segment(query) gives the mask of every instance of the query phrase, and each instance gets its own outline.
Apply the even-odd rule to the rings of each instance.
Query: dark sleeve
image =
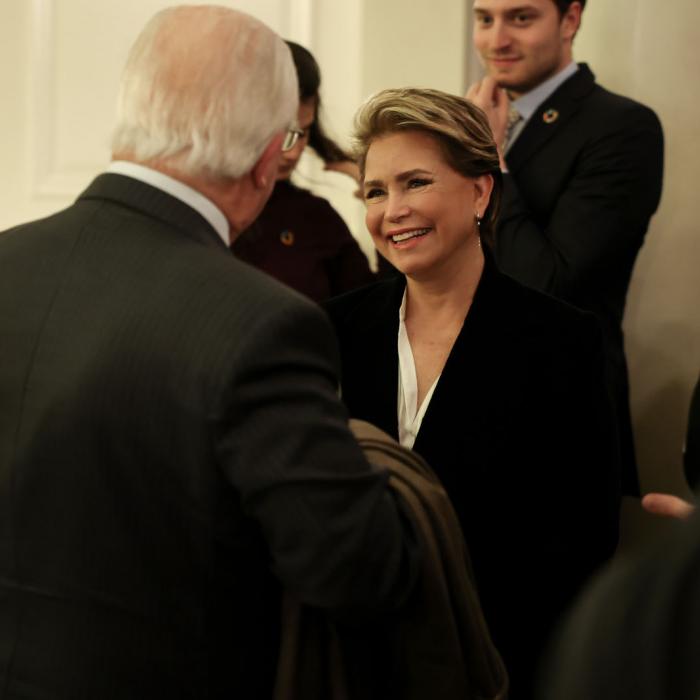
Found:
[[[541,692],[537,697],[546,700],[616,700],[631,698],[642,700],[694,700],[700,696],[700,665],[696,662],[700,645],[700,597],[697,593],[700,586],[700,523],[697,518],[684,523],[670,523],[671,532],[641,554],[615,561],[584,593],[552,645],[547,661],[541,669]]]
[[[684,471],[686,479],[691,489],[697,491],[700,486],[700,378],[695,387],[691,401],[688,420],[684,453]]]
[[[226,475],[239,492],[244,511],[260,524],[270,551],[272,567],[287,589],[296,593],[306,603],[343,612],[365,613],[399,603],[409,591],[415,577],[418,555],[413,532],[387,487],[387,474],[369,465],[349,431],[346,413],[337,396],[337,349],[328,321],[319,307],[293,300],[255,323],[241,344],[238,367],[229,392],[226,413],[222,418],[219,451]]]
[[[326,267],[329,281],[331,297],[347,292],[370,283],[376,278],[371,270],[367,258],[340,215],[328,204],[322,219],[322,224],[324,228],[324,236],[328,239],[333,251],[326,263]]]
[[[550,562],[542,564],[557,570],[560,582],[568,581],[566,585],[570,595],[594,572],[612,557],[618,543],[620,503],[620,455],[612,401],[607,389],[603,338],[598,321],[587,313],[575,348],[569,348],[573,359],[568,380],[559,387],[559,400],[553,403],[558,429],[552,431],[552,442],[557,445],[555,453],[560,456],[556,472],[549,475],[557,487],[551,491],[551,526],[556,533],[554,540],[558,551],[549,552]],[[558,593],[553,589],[550,594],[555,601]],[[568,604],[568,600],[562,599],[562,604]]]
[[[571,174],[547,222],[537,221],[530,206],[521,193],[514,177],[504,174],[504,190],[496,243],[497,260],[501,269],[525,284],[565,299],[576,299],[578,288],[589,286],[609,265],[615,270],[621,261],[629,261],[641,244],[650,218],[659,203],[663,165],[663,138],[661,126],[655,114],[647,108],[636,104],[626,114],[617,118],[614,124],[587,143],[573,163]]]
[[[612,405],[605,383],[605,365],[602,336],[597,320],[587,313],[584,323],[572,329],[571,343],[561,348],[569,357],[557,363],[561,369],[542,381],[551,383],[545,399],[547,407],[537,418],[543,425],[532,429],[538,443],[527,446],[529,458],[523,465],[529,476],[529,489],[537,492],[530,507],[526,504],[521,508],[531,522],[527,532],[532,544],[521,542],[521,570],[533,572],[532,581],[523,578],[516,596],[523,596],[525,590],[530,597],[523,597],[521,619],[530,621],[525,627],[534,647],[541,649],[553,625],[590,577],[613,556],[618,542],[620,503],[620,477],[619,450]]]

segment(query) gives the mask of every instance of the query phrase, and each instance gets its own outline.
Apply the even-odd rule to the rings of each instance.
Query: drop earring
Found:
[[[481,231],[480,233],[482,218],[478,212],[475,214],[475,218],[477,227],[477,239],[478,247],[481,248]]]

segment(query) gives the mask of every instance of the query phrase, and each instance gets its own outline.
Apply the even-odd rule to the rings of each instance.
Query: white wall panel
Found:
[[[0,228],[44,214],[67,205],[107,163],[119,78],[130,46],[140,29],[155,12],[174,3],[167,0],[35,0],[2,0],[0,11],[0,78],[8,89],[0,116],[3,150],[0,197]],[[282,34],[294,37],[309,35],[311,23],[312,0],[237,0],[219,3],[251,13]]]

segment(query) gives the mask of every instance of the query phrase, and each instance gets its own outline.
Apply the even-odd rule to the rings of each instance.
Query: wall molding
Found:
[[[313,50],[314,14],[314,10],[315,0],[289,0],[288,5],[287,30],[287,36],[297,42]]]
[[[31,179],[30,196],[34,199],[56,198],[73,196],[76,190],[75,181],[80,180],[78,187],[84,186],[85,181],[84,174],[61,172],[56,169],[54,160],[55,148],[53,121],[56,106],[54,96],[51,72],[55,48],[53,27],[55,14],[55,0],[32,0],[30,55],[30,105],[28,137],[31,167]]]
[[[94,168],[68,169],[60,167],[56,157],[58,149],[56,123],[57,109],[54,78],[56,58],[56,14],[60,5],[54,0],[32,0],[30,26],[29,95],[28,132],[27,130],[30,181],[29,192],[31,200],[50,200],[63,199],[72,200],[103,165],[102,154],[95,154]],[[315,0],[281,0],[279,4],[280,10],[280,24],[285,35],[312,49],[313,39]]]

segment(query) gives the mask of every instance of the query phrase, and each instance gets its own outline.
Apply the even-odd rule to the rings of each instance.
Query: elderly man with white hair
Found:
[[[67,210],[0,234],[0,698],[143,699],[270,697],[279,641],[281,588],[318,608],[358,618],[397,605],[410,591],[419,559],[414,534],[387,484],[387,474],[370,467],[348,430],[346,413],[337,399],[337,352],[328,321],[314,305],[230,256],[229,243],[255,219],[273,188],[282,148],[291,146],[298,91],[289,49],[269,28],[245,14],[215,6],[182,6],[163,11],[150,21],[132,49],[123,78],[111,165]]]

